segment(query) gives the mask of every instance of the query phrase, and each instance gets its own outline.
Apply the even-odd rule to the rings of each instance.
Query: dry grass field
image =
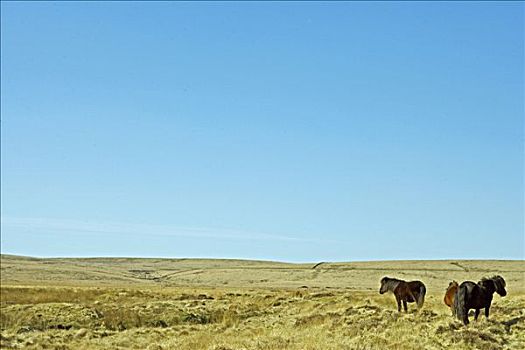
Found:
[[[87,259],[41,259],[1,255],[1,322],[0,349],[11,349],[302,349],[525,349],[525,261],[394,261],[349,263],[293,264],[258,261],[224,260],[99,258]],[[444,292],[450,280],[474,280],[499,273],[506,279],[508,294],[504,299],[495,294],[489,321],[483,317],[466,327],[452,318],[450,311],[442,302]],[[419,279],[425,282],[428,292],[424,308],[417,313],[413,304],[409,304],[409,314],[398,313],[393,295],[378,295],[379,279],[385,275],[405,279]]]

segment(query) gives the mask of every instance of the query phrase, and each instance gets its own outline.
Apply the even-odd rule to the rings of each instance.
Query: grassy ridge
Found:
[[[442,261],[293,264],[231,260],[120,259],[41,259],[1,256],[1,348],[60,349],[314,349],[440,349],[453,347],[459,349],[525,349],[525,265],[523,261]],[[495,296],[490,320],[484,318],[465,327],[451,317],[450,311],[441,301],[449,279],[476,279],[499,272],[508,282],[509,295],[505,298]],[[379,279],[384,274],[407,279],[416,278],[426,281],[429,292],[424,307],[418,313],[410,303],[408,314],[397,312],[393,295],[378,295]]]
[[[478,260],[448,261],[388,261],[333,263],[318,263],[298,264],[262,261],[207,259],[154,259],[132,258],[66,258],[42,259],[1,255],[1,279],[4,284],[18,285],[55,285],[59,283],[74,286],[153,286],[216,286],[278,288],[331,288],[361,290],[378,290],[378,281],[385,275],[408,280],[417,279],[424,281],[428,289],[442,291],[450,280],[478,280],[484,276],[499,274],[504,275],[510,290],[525,292],[525,261]]]

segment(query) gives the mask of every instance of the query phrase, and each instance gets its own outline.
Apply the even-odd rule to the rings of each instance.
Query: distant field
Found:
[[[1,255],[1,348],[56,349],[393,349],[439,349],[453,347],[459,349],[525,349],[525,261],[384,261],[380,262],[295,264],[260,261],[190,259],[134,259],[130,258],[42,259]],[[449,281],[477,280],[495,274],[501,274],[507,281],[508,296],[504,298],[495,295],[490,320],[483,318],[465,328],[451,317],[450,311],[441,300]],[[384,275],[408,280],[419,279],[427,285],[428,293],[424,308],[417,313],[413,304],[409,304],[409,314],[398,313],[393,295],[378,295],[379,281]]]

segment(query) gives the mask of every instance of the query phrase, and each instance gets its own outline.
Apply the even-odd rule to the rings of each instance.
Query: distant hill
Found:
[[[175,259],[153,258],[39,258],[2,254],[0,258],[1,285],[48,285],[109,286],[211,286],[224,286],[258,288],[330,288],[364,290],[374,290],[378,288],[380,278],[386,275],[408,280],[415,279],[424,280],[430,291],[437,290],[441,293],[450,280],[478,280],[484,276],[500,274],[507,280],[509,290],[525,290],[525,260],[482,260],[392,261],[353,262],[316,262],[299,264],[267,261],[225,259]]]

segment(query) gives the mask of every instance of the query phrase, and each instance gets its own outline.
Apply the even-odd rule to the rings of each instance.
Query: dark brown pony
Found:
[[[420,281],[410,281],[408,282],[393,278],[385,277],[381,279],[381,286],[379,292],[381,294],[388,292],[392,292],[396,299],[399,313],[401,310],[401,303],[402,301],[405,312],[407,312],[407,303],[416,302],[419,310],[423,305],[426,292],[426,288],[424,284]]]
[[[454,311],[454,297],[459,285],[457,281],[454,281],[450,282],[445,294],[444,298],[444,302],[451,310],[453,315],[455,314]]]
[[[484,308],[486,318],[489,318],[489,312],[494,292],[497,292],[500,296],[504,297],[507,293],[505,289],[506,283],[504,279],[500,276],[494,276],[490,278],[483,278],[477,283],[470,281],[465,281],[459,286],[454,299],[454,311],[458,318],[466,325],[469,323],[468,316],[468,311],[471,309],[475,309],[474,319],[477,320],[481,309]]]

